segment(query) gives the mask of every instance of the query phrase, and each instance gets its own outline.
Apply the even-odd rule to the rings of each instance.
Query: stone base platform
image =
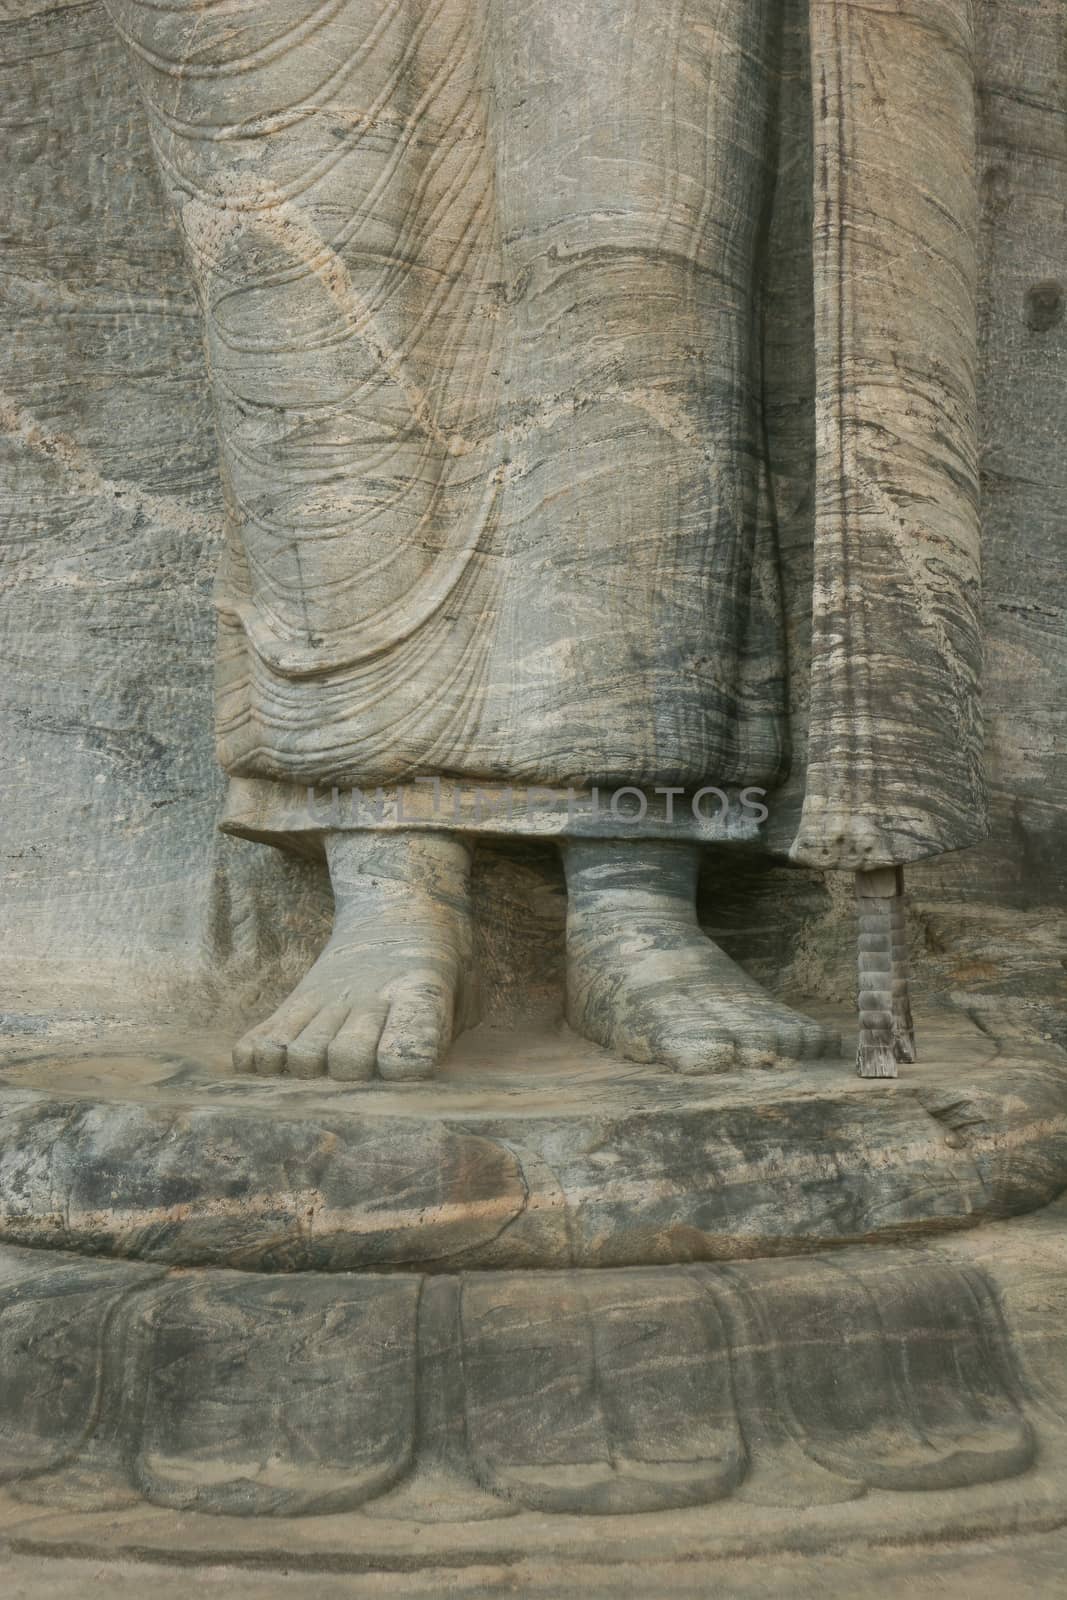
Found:
[[[22,1551],[357,1572],[510,1566],[520,1560],[634,1564],[871,1544],[977,1538],[1067,1524],[1067,1206],[1050,1211],[924,1247],[855,1248],[802,1261],[567,1274],[473,1274],[418,1281],[342,1274],[278,1278],[203,1269],[184,1271],[9,1249],[0,1253],[0,1456],[7,1485],[0,1497],[0,1542]]]
[[[521,1559],[634,1564],[886,1542],[971,1538],[1067,1524],[1067,1204],[1067,1074],[1058,1056],[1007,1055],[965,1023],[926,1026],[926,1061],[894,1083],[860,1083],[845,1062],[694,1081],[625,1066],[557,1034],[525,1043],[475,1033],[436,1086],[372,1090],[230,1078],[221,1040],[99,1042],[7,1059],[0,1090],[0,1540],[19,1550],[348,1572],[509,1567]]]
[[[764,1071],[691,1078],[622,1061],[560,1028],[535,1034],[481,1028],[459,1040],[440,1078],[429,1084],[356,1085],[232,1076],[228,1035],[127,1036],[0,1057],[0,1242],[163,1263],[271,1272],[411,1269],[434,1273],[468,1270],[629,1267],[783,1256],[844,1245],[918,1238],[1034,1210],[1067,1189],[1067,1055],[1009,1054],[957,1013],[922,1019],[922,1062],[893,1081],[859,1080],[848,1060],[782,1064]]]

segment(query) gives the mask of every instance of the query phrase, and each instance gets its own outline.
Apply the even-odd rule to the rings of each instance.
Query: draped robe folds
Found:
[[[314,790],[378,794],[357,825],[489,826],[498,831],[618,831],[618,812],[576,822],[558,795],[630,787],[646,796],[628,835],[752,836],[734,809],[711,819],[687,801],[704,787],[768,789],[766,843],[817,865],[849,829],[865,829],[869,865],[907,861],[972,842],[982,831],[975,413],[973,44],[969,0],[369,0],[366,0],[106,0],[143,92],[162,180],[180,223],[203,316],[227,508],[228,542],[219,583],[218,750],[231,782],[224,827],[297,848],[324,827]],[[463,786],[485,797],[463,813]]]

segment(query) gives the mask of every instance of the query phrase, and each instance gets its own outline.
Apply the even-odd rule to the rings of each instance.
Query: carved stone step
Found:
[[[228,1075],[228,1040],[218,1037],[149,1038],[59,1055],[52,1049],[0,1069],[0,1240],[186,1266],[227,1266],[259,1271],[610,1267],[782,1255],[860,1241],[933,1234],[1040,1207],[1067,1185],[1067,1064],[1061,1056],[997,1056],[994,1043],[958,1014],[924,1018],[925,1060],[896,1082],[864,1083],[844,1060],[800,1062],[761,1071],[695,1078],[623,1062],[561,1030],[519,1035],[483,1029],[464,1037],[436,1083],[389,1088],[238,1078]]]
[[[106,1509],[141,1497],[155,1505],[228,1517],[324,1517],[365,1506],[392,1520],[465,1522],[527,1511],[579,1515],[661,1513],[746,1495],[763,1505],[833,1505],[877,1490],[946,1492],[1014,1478],[1034,1462],[1035,1426],[1051,1437],[1067,1418],[1044,1391],[1030,1407],[1018,1341],[1002,1320],[992,1274],[943,1250],[861,1248],[789,1261],[595,1271],[466,1273],[445,1281],[412,1274],[271,1274],[167,1269],[0,1247],[0,1469],[17,1496],[34,1502]],[[1067,1294],[1063,1252],[1051,1293]],[[448,1398],[435,1409],[428,1387]]]

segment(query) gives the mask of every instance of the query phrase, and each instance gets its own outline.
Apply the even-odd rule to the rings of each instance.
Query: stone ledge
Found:
[[[46,1047],[0,1069],[0,1241],[161,1263],[275,1272],[619,1267],[785,1256],[855,1243],[927,1237],[1039,1208],[1067,1188],[1067,1064],[1061,1056],[1000,1057],[991,1042],[958,1016],[924,1027],[925,1061],[895,1082],[861,1083],[846,1062],[800,1063],[764,1072],[693,1079],[618,1061],[564,1032],[522,1036],[480,1030],[461,1041],[439,1081],[426,1085],[361,1087],[232,1077],[222,1036],[159,1037],[61,1053]]]
[[[1019,1508],[1029,1493],[1005,1488],[990,1501],[985,1485],[1033,1478],[1033,1463],[1067,1462],[1067,1250],[1042,1218],[1007,1224],[939,1248],[850,1249],[802,1260],[587,1272],[273,1276],[214,1270],[181,1270],[6,1248],[0,1250],[0,1474],[20,1504],[118,1512],[141,1501],[187,1514],[321,1520],[335,1532],[342,1512],[369,1521],[477,1523],[520,1514],[658,1514],[731,1502],[726,1529],[793,1511],[808,1525],[874,1493],[941,1510],[945,1494],[978,1494],[977,1507]],[[1018,1259],[1028,1301],[1005,1317],[1002,1284]],[[970,1245],[981,1239],[991,1259],[980,1265]]]

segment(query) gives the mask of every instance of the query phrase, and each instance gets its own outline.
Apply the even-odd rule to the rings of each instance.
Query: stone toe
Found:
[[[348,1017],[350,1008],[345,1003],[324,1007],[288,1046],[286,1053],[286,1069],[290,1076],[301,1078],[311,1078],[324,1075],[327,1069],[327,1057],[330,1044]]]
[[[775,1031],[775,1048],[778,1055],[793,1059],[802,1059],[807,1052],[804,1027],[799,1018],[786,1017],[778,1022]]]
[[[327,1049],[327,1069],[330,1076],[339,1081],[357,1082],[370,1080],[374,1076],[379,1042],[387,1013],[386,1002],[380,1002],[366,1008],[352,1009],[347,1019],[330,1042]]]
[[[663,1061],[679,1073],[686,1076],[709,1075],[734,1071],[738,1064],[737,1051],[735,1040],[712,1037],[702,1041],[678,1043],[662,1042],[657,1053],[657,1059]]]
[[[780,1055],[772,1050],[761,1048],[739,1047],[737,1054],[737,1065],[743,1069],[767,1070],[778,1064],[781,1059]]]
[[[265,1022],[246,1033],[233,1049],[233,1063],[236,1071],[253,1073],[264,1076],[278,1076],[286,1071],[288,1050],[290,1045],[321,1010],[322,1002],[318,996],[297,993],[293,995]]]
[[[453,1006],[451,993],[446,986],[436,981],[406,983],[394,992],[377,1051],[378,1074],[387,1081],[418,1081],[431,1077],[451,1039]]]

